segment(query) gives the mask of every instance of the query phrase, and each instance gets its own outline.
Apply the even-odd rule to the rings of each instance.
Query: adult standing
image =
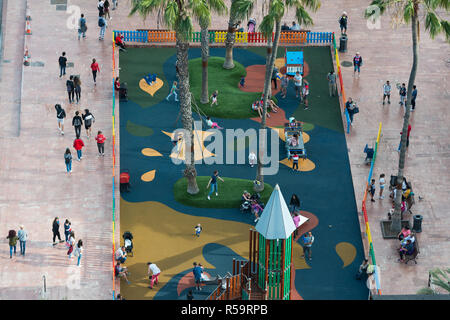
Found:
[[[107,21],[103,16],[99,16],[98,23],[98,25],[100,28],[99,40],[104,40],[104,36],[107,25]]]
[[[99,13],[99,17],[102,17],[104,14],[104,0],[98,0],[97,8]]]
[[[75,86],[73,80],[73,76],[71,75],[69,79],[66,82],[66,87],[68,95],[69,101],[70,104],[74,102],[74,96]]]
[[[66,53],[64,52],[61,53],[63,54],[59,57],[58,61],[60,69],[60,78],[61,76],[66,74],[66,70],[67,58],[65,57]]]
[[[66,150],[64,154],[64,156],[66,167],[67,172],[70,173],[72,172],[72,160],[73,158],[69,148],[66,148]],[[67,242],[67,239],[66,240]]]
[[[344,11],[341,16],[339,20],[340,30],[341,30],[341,34],[346,34],[348,21],[348,16],[346,12]]]
[[[94,83],[96,86],[96,81],[97,73],[101,71],[100,70],[98,63],[97,63],[95,58],[93,59],[92,60],[91,66],[90,66],[92,71]]]
[[[112,19],[110,15],[109,9],[110,5],[109,1],[108,0],[104,0],[104,6],[103,4],[104,10],[104,16],[105,18],[108,17],[110,21]]]
[[[73,80],[74,86],[74,90],[76,98],[76,102],[78,105],[80,98],[81,100],[81,81],[79,77],[80,76],[75,76]]]
[[[84,14],[81,14],[79,21],[78,35],[78,39],[79,41],[82,35],[83,39],[86,38],[86,33],[87,29],[86,18],[85,19]]]
[[[295,212],[297,210],[295,210],[296,208],[300,209],[300,201],[297,195],[293,193],[290,200],[291,212]]]
[[[304,257],[308,256],[308,260],[312,260],[312,253],[311,248],[314,241],[314,237],[311,232],[307,232],[301,237],[303,250],[304,252]]]
[[[336,79],[336,75],[332,69],[329,74],[327,76],[328,83],[329,89],[329,93],[330,97],[335,96],[337,91]]]
[[[406,103],[407,89],[405,83],[402,83],[402,85],[399,89],[400,100],[399,104],[402,105],[404,105],[406,108]]]
[[[25,255],[26,246],[26,242],[28,238],[28,234],[23,225],[21,225],[19,226],[18,237],[20,246],[20,250],[22,255]]]
[[[358,72],[358,77],[360,74],[360,67],[362,66],[363,62],[362,58],[359,52],[356,52],[356,54],[353,59],[354,71],[354,73],[355,75],[357,70]]]
[[[82,118],[85,124],[86,134],[89,139],[91,135],[91,127],[93,122],[95,122],[95,118],[92,113],[90,113],[89,109],[85,109],[85,114],[82,115]]]
[[[304,85],[302,89],[302,101],[304,104],[305,105],[304,110],[307,110],[309,106],[308,105],[309,86],[309,84],[305,79],[304,81]]]
[[[282,98],[286,98],[288,85],[289,84],[289,80],[286,75],[283,74],[281,78],[281,86]]]
[[[147,288],[153,289],[153,286],[158,284],[158,278],[161,272],[161,271],[157,266],[155,263],[149,262],[147,263],[148,267],[148,274],[150,281],[150,286]]]
[[[60,243],[65,241],[63,240],[61,240],[60,232],[59,231],[60,225],[59,218],[57,217],[54,218],[52,225],[53,241],[53,245],[54,247],[57,243],[56,241],[55,243],[56,237],[58,238]]]
[[[385,103],[385,99],[387,96],[388,100],[388,104],[390,104],[390,98],[391,90],[391,86],[389,81],[385,81],[387,82],[383,85],[383,106]]]
[[[71,222],[67,219],[66,218],[64,225],[64,229],[65,241],[68,242],[70,234],[72,230],[71,229]]]
[[[79,137],[74,140],[73,146],[77,152],[77,160],[80,161],[81,161],[82,157],[82,148],[84,147],[84,143]]]
[[[218,195],[218,188],[217,179],[219,179],[223,182],[225,181],[219,176],[219,172],[216,170],[215,170],[209,181],[207,186],[206,188],[207,190],[209,186],[211,186],[210,191],[207,197],[209,201],[210,199],[210,195],[215,191],[217,197]]]
[[[95,139],[97,141],[97,145],[99,153],[99,156],[104,156],[104,145],[106,138],[102,133],[102,131],[98,131],[98,133]]]
[[[82,257],[83,245],[83,243],[81,238],[75,246],[74,250],[74,254],[77,258],[77,266],[80,266],[80,262]]]
[[[416,85],[413,85],[413,88],[411,102],[411,112],[414,112],[416,103],[417,93],[417,89]]]
[[[274,85],[274,89],[276,90],[277,88],[277,84],[278,68],[276,67],[274,67],[272,73],[271,77],[271,81]]]
[[[81,134],[82,119],[79,115],[79,111],[76,111],[72,121],[72,125],[74,126],[75,130],[76,138],[79,138]]]
[[[55,104],[56,113],[57,117],[58,128],[62,136],[63,134],[64,136],[64,119],[66,116],[65,110],[62,108],[60,104]]]
[[[202,274],[203,272],[203,268],[195,262],[193,263],[194,269],[193,267],[193,272],[196,288],[197,290],[201,290],[201,285],[200,287]]]
[[[301,94],[302,78],[299,71],[297,71],[294,77],[294,82],[296,95],[296,99]]]
[[[14,254],[16,254],[16,246],[18,238],[15,230],[9,230],[8,235],[6,238],[9,240],[10,255],[10,259],[12,258],[12,254],[14,250]]]

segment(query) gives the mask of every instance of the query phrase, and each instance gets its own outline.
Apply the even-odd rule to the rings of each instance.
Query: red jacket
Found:
[[[97,62],[93,63],[92,62],[91,67],[92,71],[100,71],[100,70],[99,66]]]
[[[106,139],[106,137],[102,134],[100,134],[96,136],[95,139],[97,142],[98,143],[104,143]]]
[[[73,147],[77,150],[81,150],[84,145],[83,141],[82,140],[78,138],[79,139],[75,139],[74,142]]]

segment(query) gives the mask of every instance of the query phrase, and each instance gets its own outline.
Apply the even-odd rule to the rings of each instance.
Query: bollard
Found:
[[[339,52],[347,52],[347,39],[348,39],[346,35],[345,34],[341,34],[343,35],[340,38],[340,43]]]

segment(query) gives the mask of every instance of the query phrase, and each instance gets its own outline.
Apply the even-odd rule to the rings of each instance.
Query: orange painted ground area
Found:
[[[278,108],[278,112],[276,113],[270,112],[270,118],[266,117],[266,125],[270,127],[273,127],[284,126],[285,123],[288,122],[284,111],[282,108]],[[251,118],[251,120],[261,123],[261,118],[259,117],[255,117],[257,118]]]
[[[243,92],[263,92],[264,88],[265,72],[265,65],[252,65],[246,68],[247,74],[245,80],[245,86],[240,88]],[[274,89],[272,83],[272,95],[277,94],[280,90],[280,80],[277,80],[277,89]]]

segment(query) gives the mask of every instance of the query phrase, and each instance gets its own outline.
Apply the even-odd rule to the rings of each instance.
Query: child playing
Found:
[[[211,106],[212,108],[213,104],[216,104],[218,106],[217,98],[218,94],[218,90],[215,90],[211,96],[212,102],[211,101]]]
[[[245,76],[242,76],[239,83],[239,87],[243,88],[245,84]]]
[[[383,193],[386,182],[385,181],[385,174],[383,173],[384,174],[380,174],[379,182],[380,186],[379,198],[382,199],[384,199]]]
[[[198,225],[194,228],[195,232],[195,234],[198,238],[199,237],[202,230],[201,224],[196,224]]]
[[[211,117],[207,117],[206,122],[208,126],[212,128],[223,129],[223,128],[219,126],[216,122],[214,122],[209,118]]]
[[[169,101],[169,98],[173,95],[175,95],[175,101],[178,101],[177,94],[176,89],[177,91],[177,83],[178,82],[174,81],[169,94],[166,98],[167,101]]]
[[[368,187],[368,190],[371,195],[371,201],[374,202],[375,202],[374,198],[375,190],[375,179],[373,179],[372,178],[371,183]]]

